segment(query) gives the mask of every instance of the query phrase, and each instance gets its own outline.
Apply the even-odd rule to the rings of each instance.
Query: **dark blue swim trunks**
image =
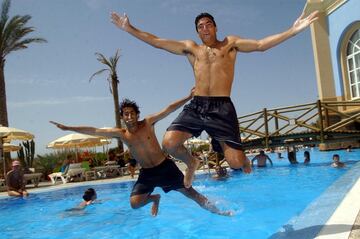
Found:
[[[180,189],[185,187],[183,182],[184,178],[183,174],[172,160],[167,157],[164,161],[157,166],[152,168],[141,168],[138,179],[135,184],[132,190],[131,196],[136,195],[148,193],[152,193],[155,187],[161,187],[165,193],[170,192],[168,191]]]
[[[194,97],[189,104],[185,105],[183,110],[167,129],[169,131],[175,130],[184,131],[192,134],[193,136],[198,137],[204,129],[208,133],[212,140],[213,150],[217,152],[223,152],[219,142],[224,142],[232,148],[242,150],[239,127],[237,118],[236,111],[230,97],[218,97],[194,96]]]

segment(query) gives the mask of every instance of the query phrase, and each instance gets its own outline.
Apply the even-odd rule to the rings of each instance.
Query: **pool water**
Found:
[[[286,159],[278,160],[276,154],[269,154],[274,163],[273,167],[254,169],[253,174],[247,175],[234,171],[230,172],[230,177],[225,180],[217,181],[207,174],[197,175],[194,188],[206,196],[220,208],[226,210],[234,210],[235,216],[229,217],[215,215],[201,208],[178,192],[163,193],[160,188],[154,191],[161,194],[161,199],[158,216],[153,218],[150,214],[151,204],[136,210],[131,209],[129,202],[129,197],[133,182],[90,185],[97,191],[101,203],[88,206],[85,210],[78,212],[69,212],[65,210],[80,204],[83,192],[90,186],[83,186],[40,193],[32,194],[27,199],[13,198],[0,199],[0,238],[151,238],[286,238],[280,236],[285,227],[294,226],[305,210],[317,200],[326,191],[340,181],[342,185],[348,184],[341,189],[345,194],[355,180],[341,181],[353,168],[359,166],[360,150],[349,153],[345,151],[319,152],[314,149],[310,149],[311,157],[311,164],[306,166],[301,163],[291,167]],[[313,212],[319,207],[315,206],[310,210],[316,215],[315,223],[324,223],[339,203],[341,197],[332,202],[335,206],[329,208],[325,216]],[[347,166],[343,169],[336,169],[329,167],[333,153],[338,153]],[[302,162],[303,156],[302,150],[298,154],[298,161]]]

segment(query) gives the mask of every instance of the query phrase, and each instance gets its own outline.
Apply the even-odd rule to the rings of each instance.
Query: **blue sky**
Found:
[[[10,16],[28,14],[33,16],[28,25],[36,27],[36,32],[30,36],[44,37],[49,43],[31,45],[28,49],[12,53],[6,60],[5,71],[9,122],[10,126],[30,131],[35,135],[36,153],[41,154],[52,152],[45,146],[51,141],[68,133],[54,127],[47,121],[52,120],[72,125],[88,125],[98,127],[109,127],[115,125],[113,104],[105,74],[89,83],[90,75],[104,67],[96,60],[95,52],[99,52],[108,57],[114,55],[118,48],[122,52],[118,67],[120,97],[133,99],[139,104],[142,117],[160,110],[171,102],[185,96],[194,84],[192,69],[186,58],[153,48],[118,29],[110,22],[110,11],[127,12],[132,24],[140,29],[150,32],[160,37],[178,40],[192,39],[200,43],[194,27],[194,18],[201,12],[210,12],[216,19],[218,30],[218,39],[222,39],[227,35],[238,35],[245,38],[259,39],[286,30],[301,13],[306,0],[227,0],[221,1],[199,0],[80,0],[14,0],[11,5]],[[297,36],[266,52],[238,54],[232,96],[237,112],[239,116],[257,111],[261,109],[307,103],[317,100],[316,80],[311,41],[310,30],[308,29]],[[167,127],[179,112],[179,110],[155,125],[160,141]]]

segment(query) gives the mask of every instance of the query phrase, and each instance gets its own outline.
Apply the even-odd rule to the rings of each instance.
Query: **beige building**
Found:
[[[348,118],[352,118],[351,123],[346,125],[343,129],[350,130],[360,130],[360,90],[360,0],[307,0],[304,11],[308,14],[316,10],[320,11],[319,18],[311,27],[311,33],[318,90],[319,99],[323,102],[330,101],[347,102],[347,104],[337,106],[338,112],[331,112],[326,111],[327,122],[325,122],[325,127]],[[359,144],[357,139],[352,144]]]

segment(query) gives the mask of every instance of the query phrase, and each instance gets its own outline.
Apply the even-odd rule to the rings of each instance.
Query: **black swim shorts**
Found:
[[[183,184],[184,177],[183,173],[179,170],[175,163],[170,159],[166,158],[162,163],[155,167],[151,168],[141,168],[140,171],[139,177],[132,190],[131,196],[136,195],[148,193],[152,193],[155,187],[161,187],[165,193],[166,193],[172,190],[176,190],[184,187],[184,182]]]
[[[193,136],[198,137],[204,129],[212,139],[213,150],[217,152],[223,152],[219,142],[224,142],[232,148],[242,150],[239,127],[237,118],[236,111],[230,97],[218,97],[194,96],[190,103],[185,106],[183,110],[167,129],[169,131],[175,130],[184,131],[192,134]]]

